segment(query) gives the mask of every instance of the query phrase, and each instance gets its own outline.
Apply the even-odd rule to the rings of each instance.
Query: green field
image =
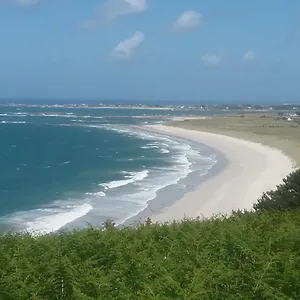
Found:
[[[253,114],[242,114],[238,115],[216,116],[209,119],[193,119],[180,122],[172,122],[171,125],[190,129],[222,134],[243,139],[245,139],[261,143],[281,150],[286,154],[295,160],[297,166],[300,167],[300,125],[292,121],[287,121],[275,115]]]

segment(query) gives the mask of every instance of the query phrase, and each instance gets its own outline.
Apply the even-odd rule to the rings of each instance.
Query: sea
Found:
[[[88,108],[70,108],[39,105],[41,106],[0,106],[0,230],[26,231],[34,233],[48,233],[69,228],[82,228],[86,226],[99,226],[108,219],[120,225],[144,210],[152,200],[156,198],[159,191],[177,185],[190,174],[194,174],[200,179],[207,174],[218,161],[216,153],[203,145],[195,147],[191,142],[160,134],[153,133],[144,129],[142,125],[163,123],[183,114],[195,114],[195,111],[185,112],[173,110],[109,108],[94,109]],[[200,112],[199,115],[208,116],[214,112]]]

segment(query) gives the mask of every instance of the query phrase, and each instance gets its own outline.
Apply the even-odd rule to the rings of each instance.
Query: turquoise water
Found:
[[[87,109],[31,108],[0,107],[0,223],[7,228],[43,232],[51,232],[67,226],[80,227],[90,224],[99,225],[107,219],[111,219],[120,224],[146,207],[149,200],[155,198],[157,191],[165,187],[176,183],[201,165],[205,175],[215,162],[214,155],[205,156],[191,147],[188,142],[146,132],[135,126],[151,122],[161,122],[155,110],[104,109],[98,110]],[[179,112],[160,111],[159,114],[179,115]],[[150,120],[144,115],[153,116]]]

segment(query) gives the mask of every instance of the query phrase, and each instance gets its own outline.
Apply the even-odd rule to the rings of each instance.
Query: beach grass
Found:
[[[298,122],[285,120],[281,117],[273,114],[256,113],[258,114],[252,114],[220,115],[204,119],[188,119],[183,121],[171,122],[170,125],[194,130],[198,130],[212,133],[221,134],[252,141],[260,143],[280,150],[294,160],[295,166],[300,167],[300,126]]]

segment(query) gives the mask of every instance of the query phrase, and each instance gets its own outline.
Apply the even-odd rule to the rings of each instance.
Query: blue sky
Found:
[[[0,98],[54,99],[95,100],[122,100],[146,102],[173,101],[209,103],[230,102],[300,102],[300,0],[254,0],[250,1],[226,0],[105,0],[0,0]]]

